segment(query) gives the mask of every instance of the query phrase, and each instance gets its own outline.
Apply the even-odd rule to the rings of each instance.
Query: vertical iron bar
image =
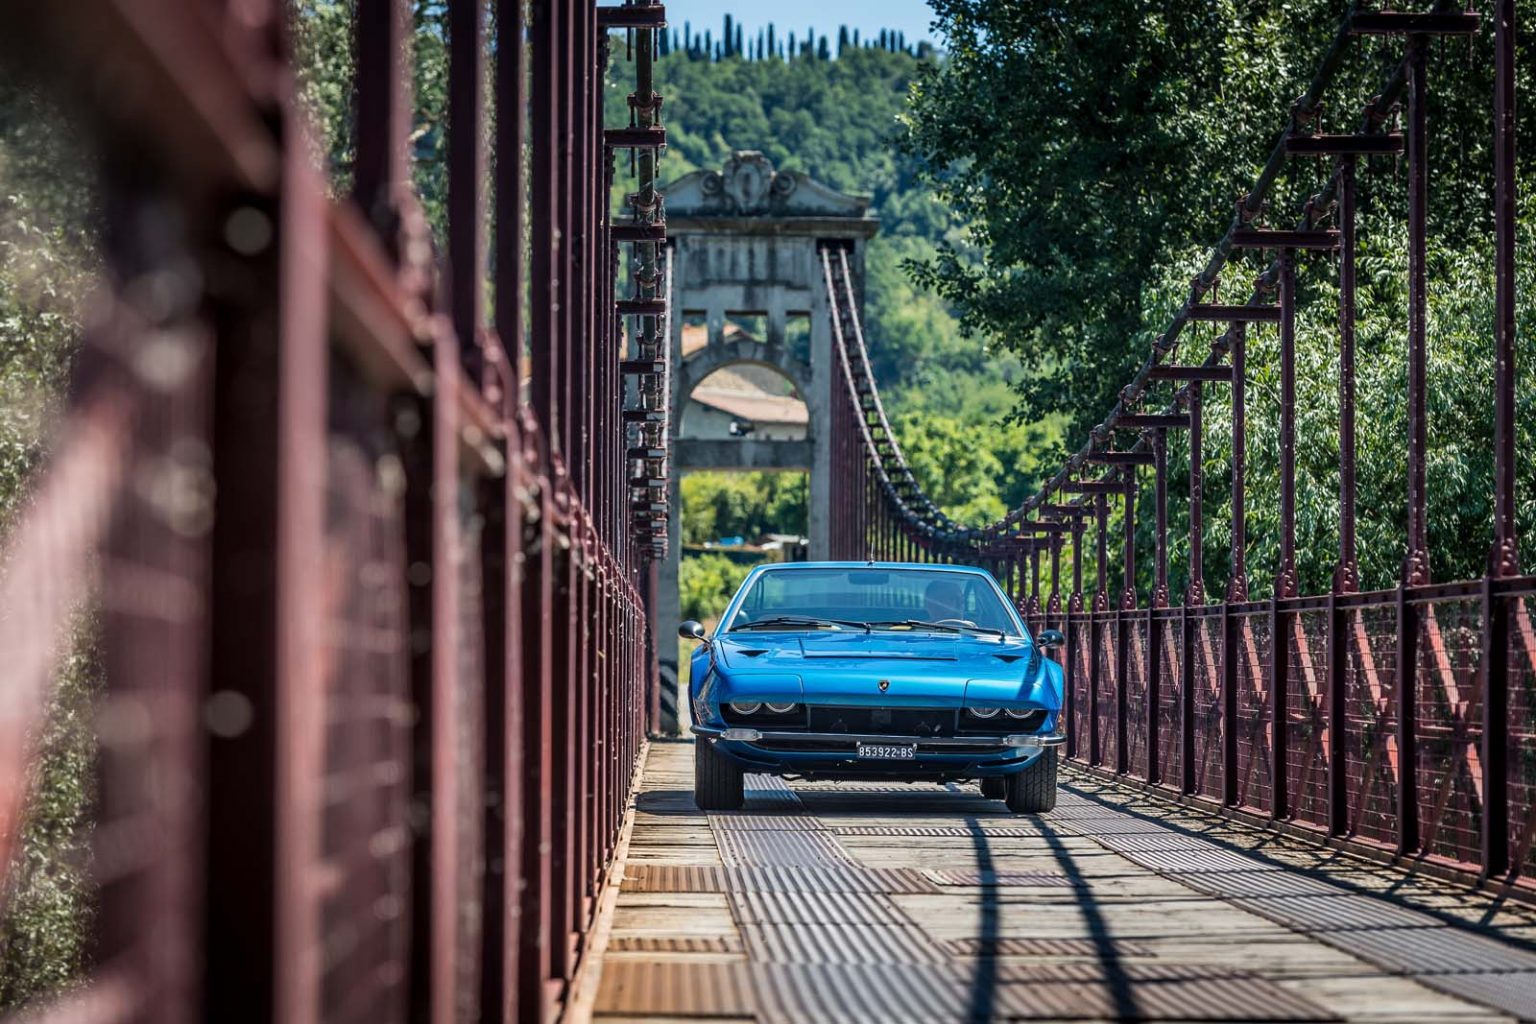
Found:
[[[1287,633],[1290,613],[1280,609],[1278,586],[1269,603],[1270,659],[1268,687],[1270,695],[1271,714],[1270,731],[1271,816],[1276,819],[1289,818],[1288,767],[1288,681],[1290,645]]]
[[[1495,540],[1491,571],[1503,577],[1520,573],[1516,519],[1516,286],[1515,271],[1517,214],[1516,193],[1516,165],[1515,0],[1496,0],[1494,5],[1495,35],[1495,197],[1495,365],[1494,516]]]
[[[1155,525],[1154,585],[1150,607],[1161,608],[1166,607],[1169,601],[1168,572],[1167,444],[1166,430],[1160,428],[1152,432],[1155,480],[1154,499]]]
[[[1232,430],[1231,537],[1231,572],[1226,595],[1226,601],[1245,601],[1247,597],[1246,557],[1245,480],[1246,425],[1245,420],[1246,382],[1245,355],[1246,333],[1245,324],[1237,323],[1232,326],[1230,356],[1232,368],[1231,399]]]
[[[1161,631],[1165,623],[1157,617],[1158,608],[1150,602],[1146,611],[1148,640],[1146,662],[1147,670],[1145,700],[1146,711],[1147,781],[1154,784],[1161,781],[1159,738],[1160,701],[1162,680],[1161,645]]]
[[[410,118],[409,76],[410,16],[405,0],[358,0],[355,17],[356,49],[355,95],[356,99],[356,135],[353,168],[353,198],[377,229],[388,251],[398,259],[399,200],[409,184],[407,140]]]
[[[1493,11],[1495,22],[1495,231],[1496,253],[1495,338],[1495,541],[1489,574],[1514,575],[1519,573],[1518,539],[1516,529],[1516,288],[1515,271],[1516,241],[1516,0],[1496,0]],[[1483,710],[1481,756],[1483,792],[1481,845],[1483,878],[1498,878],[1509,871],[1508,814],[1508,674],[1510,604],[1525,598],[1492,596],[1490,579],[1483,581],[1484,648],[1478,669],[1482,674]]]
[[[1082,536],[1085,524],[1081,517],[1074,516],[1071,520],[1073,589],[1069,602],[1065,634],[1067,654],[1064,676],[1066,718],[1067,728],[1066,757],[1078,757],[1076,716],[1082,713],[1076,705],[1075,693],[1079,676],[1084,668],[1080,661],[1078,635],[1082,625],[1079,617],[1083,609],[1082,578]]]
[[[428,937],[430,954],[428,1017],[432,1024],[454,1024],[460,958],[467,952],[460,949],[458,923],[462,863],[458,841],[460,708],[460,598],[455,560],[460,548],[458,501],[458,395],[461,384],[458,340],[447,330],[439,330],[432,351],[435,386],[432,405],[430,500],[431,514],[430,725],[430,873],[422,882],[430,901]]]
[[[1427,36],[1413,34],[1407,39],[1408,135],[1408,221],[1409,243],[1408,266],[1408,467],[1407,500],[1408,547],[1402,580],[1408,584],[1427,583],[1431,580],[1427,540],[1426,469],[1427,445],[1426,398],[1427,386],[1427,278],[1426,255],[1428,146],[1427,137]]]
[[[1497,879],[1507,874],[1510,868],[1508,779],[1509,734],[1508,685],[1510,610],[1512,602],[1526,600],[1521,596],[1493,595],[1491,577],[1485,576],[1482,582],[1481,599],[1483,617],[1482,648],[1479,666],[1483,694],[1480,750],[1482,795],[1480,843],[1482,877],[1486,880]]]
[[[1295,559],[1295,296],[1296,286],[1295,251],[1281,248],[1279,256],[1280,264],[1279,301],[1281,310],[1280,341],[1279,473],[1280,479],[1280,561],[1275,584],[1275,593],[1280,597],[1293,597],[1297,591]]]
[[[1418,655],[1418,606],[1408,601],[1406,584],[1399,584],[1396,590],[1397,659],[1395,667],[1395,702],[1397,706],[1396,728],[1398,752],[1396,800],[1396,813],[1398,829],[1397,852],[1401,855],[1409,855],[1420,850],[1419,829],[1417,764],[1417,716],[1416,693]]]
[[[1222,720],[1223,802],[1226,806],[1236,806],[1238,802],[1238,685],[1237,634],[1240,623],[1232,610],[1232,600],[1222,603],[1221,620],[1223,641],[1221,690]]]
[[[530,293],[529,374],[530,405],[538,421],[546,450],[557,447],[560,414],[555,397],[555,383],[559,353],[555,339],[555,312],[559,298],[556,282],[557,195],[559,191],[555,157],[560,145],[553,92],[559,64],[555,51],[558,13],[563,0],[535,0],[531,9],[530,35],[532,66],[531,157],[532,193],[530,200],[531,267],[528,280]]]
[[[1189,575],[1184,598],[1186,604],[1204,605],[1205,601],[1203,576],[1203,384],[1195,380],[1189,384],[1189,423],[1188,432],[1189,456]]]
[[[1339,213],[1341,237],[1339,287],[1340,357],[1340,562],[1335,574],[1334,592],[1353,593],[1359,585],[1356,555],[1356,439],[1355,418],[1356,358],[1356,179],[1357,161],[1354,155],[1344,155],[1340,168]]]
[[[1133,620],[1129,613],[1136,609],[1135,566],[1136,474],[1134,467],[1126,467],[1124,475],[1125,488],[1122,530],[1123,558],[1123,572],[1122,591],[1117,610],[1116,721],[1116,770],[1123,775],[1129,770],[1128,743],[1129,733],[1128,710],[1128,686],[1130,662],[1130,624]]]
[[[1327,647],[1327,704],[1328,722],[1326,738],[1328,830],[1331,835],[1344,836],[1349,828],[1348,801],[1348,769],[1346,761],[1347,711],[1347,689],[1349,661],[1348,623],[1350,612],[1338,605],[1338,588],[1328,596],[1327,617],[1328,624]]]
[[[1187,599],[1180,609],[1180,627],[1182,640],[1180,664],[1180,766],[1181,772],[1180,791],[1187,794],[1195,791],[1195,714],[1196,710],[1194,681],[1195,647],[1194,637],[1195,621],[1190,614],[1190,603]]]
[[[1051,595],[1047,607],[1047,626],[1054,624],[1061,613],[1063,607],[1060,594],[1061,572],[1061,552],[1063,541],[1060,533],[1051,533],[1048,538],[1050,561]]]
[[[479,0],[450,0],[448,7],[449,80],[448,85],[448,281],[451,314],[459,343],[460,355],[471,383],[483,383],[483,355],[478,344],[484,305],[485,260],[484,256],[485,218],[482,186],[485,170],[482,124],[484,71],[484,3]]]
[[[1090,764],[1097,765],[1101,763],[1100,721],[1100,690],[1103,672],[1101,641],[1104,613],[1107,609],[1107,504],[1104,494],[1096,494],[1094,498],[1098,574],[1092,614],[1090,619],[1089,704],[1089,726]]]

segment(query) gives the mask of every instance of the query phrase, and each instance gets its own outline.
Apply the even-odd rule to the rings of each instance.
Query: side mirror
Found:
[[[703,625],[695,620],[686,620],[679,625],[678,634],[681,638],[696,640],[700,642],[707,642],[707,636]]]
[[[1052,629],[1045,629],[1036,637],[1036,646],[1041,649],[1048,650],[1063,647],[1066,641],[1062,632]]]

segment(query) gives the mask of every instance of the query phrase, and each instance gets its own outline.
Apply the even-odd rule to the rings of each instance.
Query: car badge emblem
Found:
[[[889,679],[881,679],[878,683],[879,690],[883,693],[889,689],[890,683]]]

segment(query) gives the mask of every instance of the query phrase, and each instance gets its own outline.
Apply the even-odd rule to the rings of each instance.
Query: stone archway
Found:
[[[869,214],[869,198],[840,193],[797,171],[777,170],[761,152],[734,152],[720,171],[696,171],[665,187],[669,242],[673,246],[670,355],[675,374],[671,396],[672,450],[668,555],[659,568],[653,624],[662,680],[662,727],[673,732],[687,719],[686,696],[677,694],[677,623],[680,617],[678,582],[681,552],[680,474],[692,469],[807,469],[809,473],[808,532],[811,559],[827,558],[830,523],[825,501],[830,482],[830,431],[835,366],[832,361],[831,315],[819,250],[827,242],[848,248],[856,287],[862,283],[864,244],[878,231],[878,221]],[[744,363],[771,367],[792,383],[808,413],[804,441],[737,439],[696,440],[678,436],[684,404],[700,382],[717,370]],[[759,337],[727,336],[731,318],[747,317],[763,324]],[[684,331],[690,322],[706,333],[703,343],[684,353]],[[794,326],[804,328],[798,345]]]

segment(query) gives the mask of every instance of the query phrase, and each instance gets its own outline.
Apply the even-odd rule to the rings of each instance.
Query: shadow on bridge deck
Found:
[[[1163,804],[1093,780],[1071,777],[1056,813],[1041,817],[1015,816],[970,786],[804,783],[749,776],[748,810],[732,814],[700,813],[692,804],[690,747],[666,743],[651,749],[624,859],[615,871],[605,923],[576,1011],[605,1020],[705,1017],[762,1021],[1199,1020],[1492,1020],[1536,1012],[1536,954],[1521,946],[1536,933],[1536,913],[1503,910],[1504,939],[1463,924],[1494,912],[1487,898],[1416,880],[1402,887],[1402,873]]]

